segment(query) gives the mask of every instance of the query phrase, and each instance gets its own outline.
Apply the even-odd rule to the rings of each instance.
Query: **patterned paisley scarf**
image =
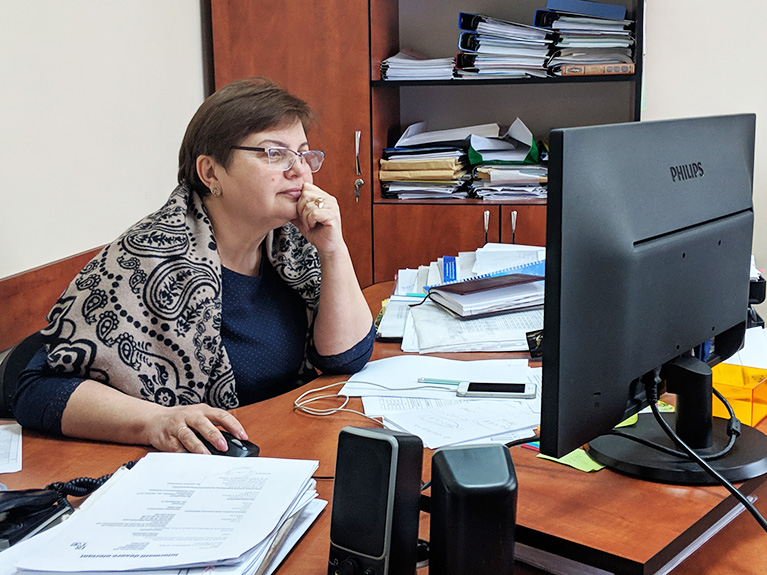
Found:
[[[165,205],[133,226],[90,261],[74,279],[47,316],[50,325],[43,330],[48,347],[48,363],[56,372],[101,381],[130,395],[168,406],[203,402],[219,408],[230,409],[238,406],[232,367],[221,340],[222,281],[221,265],[211,225],[199,195],[180,185],[173,192]],[[310,326],[319,297],[320,265],[316,250],[291,223],[270,232],[266,239],[266,255],[279,276],[302,296],[307,306]],[[312,369],[306,360],[301,373]]]

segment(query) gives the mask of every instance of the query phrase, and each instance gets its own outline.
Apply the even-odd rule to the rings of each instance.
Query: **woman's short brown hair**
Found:
[[[197,159],[201,154],[210,156],[227,169],[232,157],[232,146],[238,145],[250,134],[288,125],[300,120],[306,131],[314,118],[314,114],[304,101],[292,95],[266,78],[249,78],[235,81],[219,89],[205,100],[189,123],[180,148],[178,178],[179,184],[189,186],[200,194],[210,193],[199,177],[196,166]]]

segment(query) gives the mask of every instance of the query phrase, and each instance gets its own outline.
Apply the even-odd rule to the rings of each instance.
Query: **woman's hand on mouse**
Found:
[[[159,412],[159,417],[155,417],[147,430],[150,444],[160,451],[173,452],[186,452],[209,454],[208,450],[196,435],[198,433],[220,450],[226,451],[227,443],[220,431],[219,426],[230,432],[236,437],[247,440],[248,436],[240,422],[230,413],[222,409],[212,407],[206,404],[197,404],[185,406],[165,407]]]

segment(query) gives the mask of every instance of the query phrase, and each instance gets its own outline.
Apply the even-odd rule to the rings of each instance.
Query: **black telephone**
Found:
[[[50,489],[31,489],[15,491],[0,491],[0,551],[59,522],[72,513],[73,509],[64,495]]]

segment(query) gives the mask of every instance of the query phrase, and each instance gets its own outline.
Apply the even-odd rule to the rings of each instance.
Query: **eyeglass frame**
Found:
[[[271,146],[267,148],[235,145],[230,147],[233,149],[266,153],[269,166],[272,166],[272,159],[268,152],[272,149],[291,152],[294,155],[290,156],[291,161],[289,165],[280,171],[288,171],[294,166],[296,158],[301,158],[304,164],[309,168],[312,173],[318,172],[321,168],[325,158],[325,152],[321,150],[307,150],[303,152],[297,152],[289,148],[281,146]],[[306,160],[304,156],[306,153],[321,154],[320,166],[314,171]]]

